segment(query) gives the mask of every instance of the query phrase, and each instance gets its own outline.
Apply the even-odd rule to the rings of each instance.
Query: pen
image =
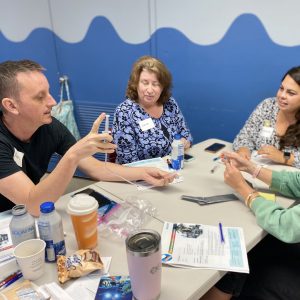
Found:
[[[16,273],[16,275],[9,280],[3,285],[0,287],[0,290],[2,290],[9,286],[19,279],[23,276],[22,273]]]
[[[4,279],[0,282],[0,288],[3,286],[9,281],[16,276],[22,272],[20,271],[18,271],[10,275]]]
[[[177,224],[175,224],[177,223],[173,224],[173,227],[170,241],[169,250],[168,249],[169,254],[172,254],[173,252],[175,240],[176,234]]]
[[[109,119],[110,115],[106,114],[105,119],[105,132],[108,133],[109,133]]]
[[[221,242],[221,243],[225,243],[223,232],[223,230],[222,223],[219,223],[220,238]]]
[[[109,119],[110,115],[106,114],[105,119],[105,128],[103,132],[101,133],[110,133],[109,130]],[[105,153],[105,162],[107,162],[108,155],[109,154]]]
[[[220,166],[220,164],[218,164],[214,165],[214,167],[209,171],[212,173],[214,173]]]

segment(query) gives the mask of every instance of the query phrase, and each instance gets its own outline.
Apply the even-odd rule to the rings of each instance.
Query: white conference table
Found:
[[[212,160],[223,151],[213,154],[202,150],[213,142],[226,143],[226,150],[231,150],[231,143],[226,142],[215,139],[209,139],[192,147],[189,153],[196,158],[192,161],[185,163],[184,169],[180,171],[184,178],[183,182],[159,188],[155,188],[144,191],[138,191],[136,187],[127,183],[105,182],[99,182],[89,186],[116,201],[130,197],[149,200],[157,209],[157,219],[152,218],[143,226],[162,232],[163,221],[196,223],[212,225],[217,225],[220,221],[225,226],[232,226],[243,227],[247,251],[251,250],[266,234],[256,223],[256,219],[250,210],[240,201],[227,202],[202,206],[192,202],[181,200],[181,195],[207,196],[233,193],[232,189],[223,182],[223,174],[224,168],[222,164],[213,174],[209,171],[216,163]],[[187,269],[162,266],[162,287],[160,300],[182,300],[187,299],[191,300],[198,299],[224,275],[224,271],[201,269]],[[125,246],[125,241],[111,237],[100,237],[98,248],[101,256],[112,256],[109,275],[128,275]],[[67,254],[70,255],[76,251],[77,247],[70,219],[65,209],[71,193],[61,197],[57,203],[56,208],[63,218],[64,228],[66,235]],[[35,282],[39,285],[45,283],[53,281],[57,282],[56,265],[47,263],[47,273]],[[286,198],[277,195],[277,200],[282,206],[287,207],[293,204],[293,200]]]

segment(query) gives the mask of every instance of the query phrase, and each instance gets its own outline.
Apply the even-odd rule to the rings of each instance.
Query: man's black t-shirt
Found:
[[[38,183],[47,170],[50,159],[53,154],[56,153],[63,156],[70,147],[76,143],[76,140],[66,127],[56,119],[54,117],[51,124],[41,126],[33,135],[29,143],[22,142],[10,133],[2,121],[2,114],[0,111],[0,180],[17,172],[22,171],[32,180],[34,184]],[[12,208],[15,204],[0,194],[0,211],[4,211]]]

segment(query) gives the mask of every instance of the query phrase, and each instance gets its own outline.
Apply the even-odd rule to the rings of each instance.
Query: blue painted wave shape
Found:
[[[46,67],[52,93],[57,99],[59,94],[58,79],[59,75],[66,74],[70,77],[71,93],[76,105],[84,105],[85,100],[96,104],[103,102],[117,104],[123,101],[128,78],[133,62],[142,55],[150,54],[158,57],[163,60],[173,74],[173,93],[181,108],[193,133],[195,143],[210,137],[221,138],[230,141],[234,138],[249,114],[262,99],[276,94],[282,75],[292,66],[299,64],[300,46],[290,47],[281,46],[272,42],[258,18],[254,15],[246,14],[237,18],[220,42],[209,46],[204,46],[193,43],[178,30],[166,28],[157,30],[147,42],[139,44],[129,44],[123,41],[106,18],[102,17],[96,17],[91,24],[85,37],[80,43],[67,43],[58,38],[53,32],[41,28],[35,29],[24,42],[15,43],[8,41],[0,32],[0,54],[1,60],[30,58],[36,60]]]

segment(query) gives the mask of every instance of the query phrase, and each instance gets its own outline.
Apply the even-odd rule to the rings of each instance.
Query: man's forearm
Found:
[[[39,206],[42,202],[47,201],[51,201],[55,202],[63,195],[73,176],[76,170],[76,164],[68,157],[62,157],[62,158],[53,171],[43,180],[34,187],[31,191],[29,195],[29,199],[28,203],[29,207],[29,211],[34,215],[39,215]]]
[[[143,173],[141,168],[128,167],[112,163],[107,162],[107,163],[100,161],[92,157],[86,158],[80,161],[79,166],[80,170],[86,174],[92,179],[100,181],[124,181],[123,177],[124,178],[131,181],[143,179]]]

